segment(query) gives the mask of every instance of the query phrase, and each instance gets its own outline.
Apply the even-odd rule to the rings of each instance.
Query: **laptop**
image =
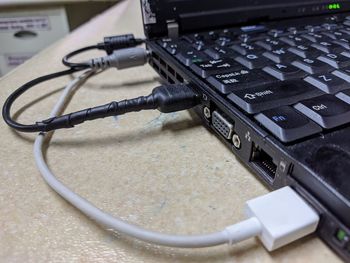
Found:
[[[147,39],[147,47],[151,52],[150,64],[167,83],[187,83],[200,95],[201,103],[195,110],[201,118],[203,123],[252,171],[272,190],[291,185],[322,217],[317,232],[321,239],[346,261],[350,261],[350,1],[294,0],[241,0],[141,0],[144,29]]]

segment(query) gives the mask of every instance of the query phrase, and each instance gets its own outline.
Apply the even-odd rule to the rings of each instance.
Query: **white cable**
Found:
[[[200,235],[171,235],[154,232],[142,228],[128,223],[107,213],[102,211],[89,202],[85,199],[75,193],[58,180],[50,170],[44,158],[42,150],[46,135],[45,133],[40,133],[37,137],[34,144],[34,153],[37,166],[47,184],[66,200],[90,218],[105,227],[147,242],[153,243],[166,246],[190,248],[215,246],[226,243],[231,244],[236,243],[255,236],[259,236],[266,247],[270,250],[283,245],[314,231],[318,222],[318,217],[312,209],[308,207],[305,203],[291,188],[287,187],[281,192],[279,190],[258,198],[248,202],[247,205],[249,215],[248,219],[237,224],[227,227],[223,230],[215,233]],[[68,99],[76,87],[80,85],[95,73],[90,70],[85,72],[68,84],[64,90],[59,100],[52,111],[50,117],[56,116],[63,108]],[[282,217],[278,216],[280,212],[284,216],[297,217],[292,219],[290,226],[285,223],[285,218],[280,223],[277,219]],[[277,218],[266,214],[266,211],[276,210],[271,213],[277,213]],[[310,220],[300,219],[300,213],[307,215]],[[283,203],[288,209],[279,208],[281,200],[287,203]],[[276,195],[278,191],[280,196],[272,198],[278,201],[271,201],[271,195]],[[264,203],[265,198],[270,201]],[[264,205],[260,205],[263,201]]]

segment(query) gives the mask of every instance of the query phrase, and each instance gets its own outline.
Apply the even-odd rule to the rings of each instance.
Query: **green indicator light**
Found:
[[[339,229],[336,234],[336,238],[340,241],[344,241],[346,237],[346,234],[344,230]]]
[[[337,10],[341,8],[341,5],[338,3],[332,3],[334,4],[330,4],[326,7],[330,10]]]

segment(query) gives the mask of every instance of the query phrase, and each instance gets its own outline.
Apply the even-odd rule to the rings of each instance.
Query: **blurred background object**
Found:
[[[0,0],[0,76],[4,75],[52,43],[63,37],[79,26],[110,7],[115,4],[119,0],[99,0],[101,1],[76,0]]]

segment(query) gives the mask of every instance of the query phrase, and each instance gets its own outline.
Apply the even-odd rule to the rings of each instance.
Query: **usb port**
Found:
[[[253,143],[253,145],[251,157],[251,162],[252,162],[264,172],[270,182],[273,182],[275,178],[277,170],[277,166],[273,160],[271,156],[258,146]]]

